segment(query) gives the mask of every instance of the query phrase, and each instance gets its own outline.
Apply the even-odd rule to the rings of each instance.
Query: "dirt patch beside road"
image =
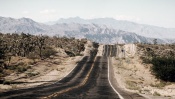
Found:
[[[6,85],[0,84],[0,88],[2,92],[3,91],[11,89],[26,88],[35,86],[47,83],[55,83],[53,82],[57,81],[62,78],[66,75],[75,67],[77,62],[81,60],[82,56],[70,57],[61,57],[55,56],[57,57],[53,57],[53,59],[49,59],[44,61],[37,62],[37,64],[33,65],[32,68],[23,73],[19,74],[17,74],[15,73],[10,75],[6,77],[5,76],[6,82],[10,82],[10,85]]]
[[[150,69],[152,65],[143,63],[142,59],[140,57],[141,52],[139,50],[138,52],[137,46],[136,46],[132,44],[127,44],[123,46],[117,46],[118,50],[118,54],[117,57],[113,58],[115,57],[112,58],[112,62],[116,79],[122,89],[132,92],[135,92],[140,94],[150,99],[174,99],[175,97],[175,85],[172,83],[168,84],[161,81],[155,78],[155,76],[151,74],[151,69]],[[122,49],[123,47],[125,51],[125,55],[123,57],[121,50],[118,49]]]

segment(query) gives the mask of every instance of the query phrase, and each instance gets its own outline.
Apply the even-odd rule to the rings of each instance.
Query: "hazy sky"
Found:
[[[175,28],[175,0],[0,0],[0,16],[7,17],[19,18],[24,17],[31,18],[36,21],[39,22],[55,21],[61,18],[75,17],[78,16],[85,19],[98,18],[109,17],[114,18],[120,20],[127,20],[139,23],[154,25],[164,27]]]

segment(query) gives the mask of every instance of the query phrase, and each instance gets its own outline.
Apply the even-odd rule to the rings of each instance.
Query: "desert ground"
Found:
[[[134,92],[141,94],[143,96],[144,96],[149,99],[175,99],[175,83],[166,82],[166,83],[160,80],[155,78],[155,76],[151,73],[151,69],[149,68],[153,65],[151,64],[145,64],[140,57],[143,53],[142,50],[138,49],[137,45],[133,44],[128,44],[124,45],[120,45],[122,46],[117,45],[118,52],[117,53],[117,57],[113,57],[112,61],[115,74],[115,77],[120,86],[120,88],[127,91]],[[125,51],[125,53],[122,53],[121,51],[122,47]]]

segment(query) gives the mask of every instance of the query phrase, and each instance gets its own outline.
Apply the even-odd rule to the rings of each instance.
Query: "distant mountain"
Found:
[[[12,18],[0,17],[0,32],[3,33],[20,33],[25,32],[23,33],[28,33],[36,35],[39,34],[43,34],[51,36],[63,36],[79,38],[86,38],[96,42],[109,44],[114,43],[133,43],[137,42],[148,43],[152,43],[152,42],[154,38],[142,36],[137,33],[131,32],[133,31],[127,31],[120,29],[118,29],[111,25],[110,27],[109,24],[102,25],[104,24],[100,23],[97,22],[101,22],[103,19],[95,19],[87,21],[83,19],[77,17],[75,18],[65,19],[61,19],[57,22],[52,25],[48,25],[41,23],[36,22],[31,19],[27,18],[16,19]],[[175,42],[175,40],[158,38],[157,36],[158,42],[159,43],[171,43]],[[114,19],[105,19],[104,18],[104,23],[109,21],[110,20],[114,20],[110,23],[112,24],[116,23]],[[130,25],[126,26],[129,27]],[[94,22],[89,22],[92,21]],[[138,25],[140,24],[135,24]]]
[[[36,22],[28,18],[24,18],[18,19],[10,18],[0,17],[0,32],[5,33],[10,33],[21,32],[34,34],[37,33],[41,33],[47,31],[44,29],[47,29],[47,25],[46,25],[39,23]]]
[[[67,19],[61,18],[57,21],[52,21],[44,23],[50,25],[59,24],[65,23],[68,24],[73,23],[86,24],[91,24],[91,22],[89,22],[86,20],[82,19],[79,17],[72,17],[74,18],[69,18]]]
[[[81,31],[66,31],[66,36],[69,37],[88,38],[87,39],[100,43],[105,44],[106,44],[127,43],[138,43],[136,42],[143,43],[149,43],[153,44],[153,42],[154,38],[150,38],[138,35],[135,33],[128,32],[120,30],[117,30],[105,28],[95,28],[97,29],[93,31],[93,30],[87,28],[83,28],[81,29],[79,30]],[[160,44],[168,43],[172,43],[174,41],[169,40],[157,39],[157,42]]]
[[[74,17],[76,18],[61,19],[57,21],[54,22],[54,24],[59,24],[66,23],[68,24],[73,23],[86,24],[90,24],[105,25],[110,28],[114,28],[114,29],[127,31],[136,33],[136,34],[147,37],[158,38],[162,38],[160,39],[164,38],[175,39],[175,29],[173,28],[166,28],[154,26],[149,25],[139,24],[133,22],[118,20],[116,20],[112,18],[101,18],[91,19],[87,20],[79,18],[80,17]]]

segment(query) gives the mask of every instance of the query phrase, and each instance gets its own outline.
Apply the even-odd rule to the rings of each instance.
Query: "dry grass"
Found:
[[[158,83],[154,84],[150,84],[151,87],[155,87],[161,89],[167,85],[170,85],[172,83],[168,82],[161,81]]]
[[[161,96],[161,94],[155,91],[153,94],[155,96]]]
[[[139,90],[141,88],[137,86],[137,82],[128,80],[127,79],[126,84],[128,89],[135,90]]]

